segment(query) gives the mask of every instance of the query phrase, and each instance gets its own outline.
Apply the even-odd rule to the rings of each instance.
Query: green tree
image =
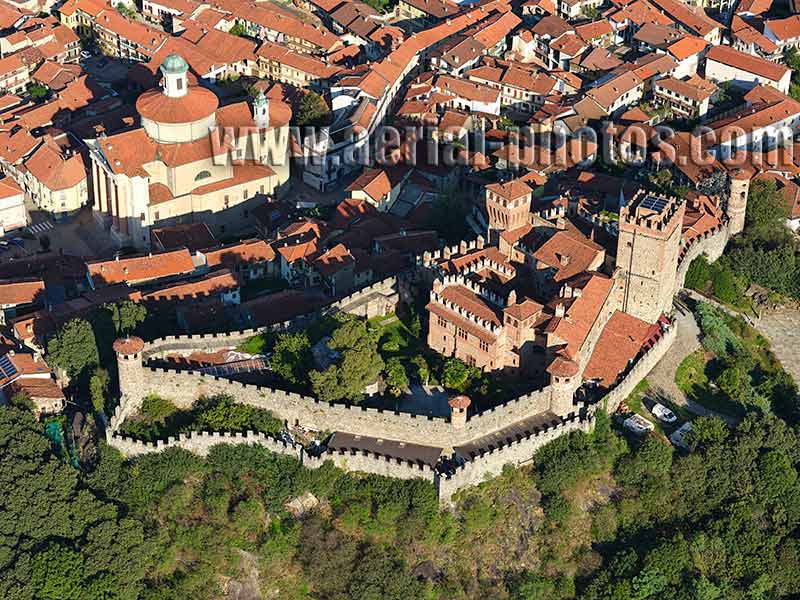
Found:
[[[228,32],[232,35],[243,37],[247,37],[247,29],[242,23],[237,21],[230,29]]]
[[[777,188],[774,179],[757,179],[752,182],[749,189],[745,219],[747,234],[760,239],[771,240],[777,235],[786,235],[785,223],[788,213],[786,202],[781,193]]]
[[[117,334],[128,335],[133,333],[138,325],[145,321],[147,314],[147,309],[144,304],[134,302],[129,300],[118,303],[108,304],[105,307],[110,313]]]
[[[326,125],[330,117],[330,110],[323,97],[316,93],[309,91],[303,97],[300,102],[299,111],[296,122],[298,126],[310,126],[317,127]]]
[[[282,333],[276,339],[270,363],[273,371],[288,382],[298,385],[305,383],[308,371],[312,362],[311,347],[309,339],[305,331],[295,333]]]
[[[105,412],[108,390],[110,383],[110,375],[108,371],[98,366],[92,374],[90,378],[89,385],[90,398],[93,406],[96,412],[101,413]]]
[[[43,99],[47,97],[49,93],[49,89],[46,85],[35,83],[28,87],[28,92],[31,97],[34,101],[38,101]]]
[[[399,357],[392,357],[386,363],[386,383],[392,395],[398,397],[403,393],[409,382],[406,370]]]
[[[430,368],[427,362],[423,356],[419,355],[415,355],[415,356],[411,358],[411,362],[417,369],[416,373],[419,380],[422,385],[427,385],[430,378]]]
[[[122,517],[116,504],[103,500],[81,484],[78,471],[63,462],[54,454],[51,442],[45,436],[41,425],[28,412],[7,406],[0,414],[0,483],[4,491],[0,500],[0,511],[3,515],[2,548],[0,555],[0,597],[14,599],[80,600],[100,598],[134,600],[140,597],[146,572],[151,569],[154,547],[145,541],[143,524],[128,517]]]
[[[337,363],[329,366],[324,372],[312,371],[310,375],[312,389],[317,397],[326,401],[348,400],[355,402],[360,401],[367,386],[374,383],[384,368],[384,363],[377,351],[377,344],[367,328],[365,322],[350,315],[336,317],[339,324],[332,333],[328,345],[330,349],[338,353],[340,357]]]
[[[703,291],[712,276],[712,269],[705,254],[703,254],[694,259],[690,264],[686,274],[684,285],[687,288]]]
[[[456,358],[449,358],[444,363],[442,375],[442,384],[446,387],[462,393],[468,388],[472,380],[476,375],[476,370],[467,366],[464,362]]]
[[[98,351],[94,333],[90,324],[85,320],[77,318],[67,322],[47,344],[47,357],[51,365],[64,369],[71,378],[76,378],[87,375],[89,369],[97,365],[99,361]]]
[[[723,264],[718,267],[713,269],[713,280],[712,282],[714,295],[723,303],[734,304],[740,300],[742,292],[742,286],[733,271],[727,265]]]

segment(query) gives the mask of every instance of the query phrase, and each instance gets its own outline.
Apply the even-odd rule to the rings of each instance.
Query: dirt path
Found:
[[[736,419],[708,409],[685,395],[675,383],[675,376],[677,368],[685,358],[701,347],[700,340],[700,330],[691,312],[683,313],[676,311],[676,323],[678,327],[678,331],[675,341],[672,346],[647,377],[650,387],[647,396],[653,400],[666,399],[678,406],[683,407],[694,414],[701,416],[716,416],[731,424],[736,424]]]

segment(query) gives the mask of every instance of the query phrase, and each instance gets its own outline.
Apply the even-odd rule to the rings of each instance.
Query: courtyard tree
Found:
[[[305,331],[296,333],[282,333],[276,339],[270,364],[273,371],[288,382],[299,385],[304,383],[312,361],[311,352],[311,344]]]
[[[329,366],[325,371],[311,371],[310,376],[313,391],[321,399],[328,401],[346,400],[357,402],[362,398],[366,387],[375,382],[384,367],[384,362],[377,351],[377,344],[367,328],[365,322],[352,316],[337,316],[339,323],[332,333],[327,346],[340,356],[338,362]]]
[[[399,357],[392,357],[386,363],[386,381],[390,394],[396,397],[400,396],[408,385],[409,381],[406,370]]]
[[[326,124],[330,115],[330,110],[323,97],[314,92],[307,92],[300,101],[299,112],[297,118],[297,126],[305,126],[319,127]]]
[[[128,335],[134,332],[137,326],[143,322],[147,316],[147,308],[142,304],[127,300],[125,301],[106,305],[106,309],[110,312],[112,321],[114,325],[115,330],[118,335]]]
[[[98,351],[95,336],[91,325],[85,320],[77,318],[67,322],[47,344],[47,358],[52,365],[63,369],[72,378],[77,378],[86,375],[89,369],[99,364]]]

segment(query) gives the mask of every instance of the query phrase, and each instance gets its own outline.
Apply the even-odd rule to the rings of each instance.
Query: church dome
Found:
[[[184,59],[178,54],[169,54],[163,62],[160,68],[165,74],[180,74],[188,71],[188,65]]]

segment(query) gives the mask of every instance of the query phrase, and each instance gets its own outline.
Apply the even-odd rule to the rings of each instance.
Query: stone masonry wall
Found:
[[[224,348],[235,347],[263,331],[286,331],[298,328],[298,322],[287,321],[274,324],[263,329],[251,329],[220,333],[176,336],[168,336],[146,343],[142,353],[145,360],[163,357],[168,354],[188,354],[194,352],[213,352]],[[396,277],[389,277],[372,284],[340,300],[331,303],[320,310],[320,315],[340,311],[348,312],[352,311],[356,314],[360,314],[365,310],[373,310],[368,306],[371,302],[383,310],[390,299],[397,300],[398,296],[396,289],[399,284]]]
[[[449,477],[441,476],[437,480],[440,503],[450,506],[456,492],[465,487],[477,485],[501,473],[505,465],[519,466],[530,461],[537,450],[551,441],[570,432],[579,430],[588,432],[593,424],[593,418],[582,418],[574,413],[555,425],[544,426],[540,431],[514,441],[507,445],[489,451],[460,466]]]
[[[461,445],[548,409],[550,393],[548,388],[525,395],[471,417],[463,429],[454,428],[448,419],[414,415],[344,404],[329,404],[310,397],[271,388],[247,384],[191,371],[176,371],[160,368],[144,367],[146,387],[138,392],[143,397],[153,392],[170,400],[180,409],[188,410],[199,397],[228,393],[239,402],[267,410],[290,425],[300,425],[312,430],[345,431],[357,435],[395,440],[447,449],[453,446]],[[132,398],[132,391],[125,390],[126,398]]]
[[[321,467],[327,460],[344,471],[368,473],[402,479],[422,478],[434,484],[434,470],[429,466],[365,451],[336,451],[330,450],[320,456],[307,455],[300,444],[290,444],[261,433],[249,431],[245,433],[194,432],[150,443],[118,435],[109,430],[107,434],[107,443],[118,450],[127,458],[135,458],[146,454],[163,452],[171,448],[180,448],[202,457],[207,456],[211,448],[220,444],[243,444],[260,446],[276,454],[295,458],[308,468],[315,469]]]
[[[714,262],[722,255],[729,239],[728,221],[725,221],[717,227],[696,238],[687,246],[681,250],[676,277],[676,284],[675,293],[684,286],[686,276],[689,266],[693,260],[703,254],[707,255],[709,262]]]

